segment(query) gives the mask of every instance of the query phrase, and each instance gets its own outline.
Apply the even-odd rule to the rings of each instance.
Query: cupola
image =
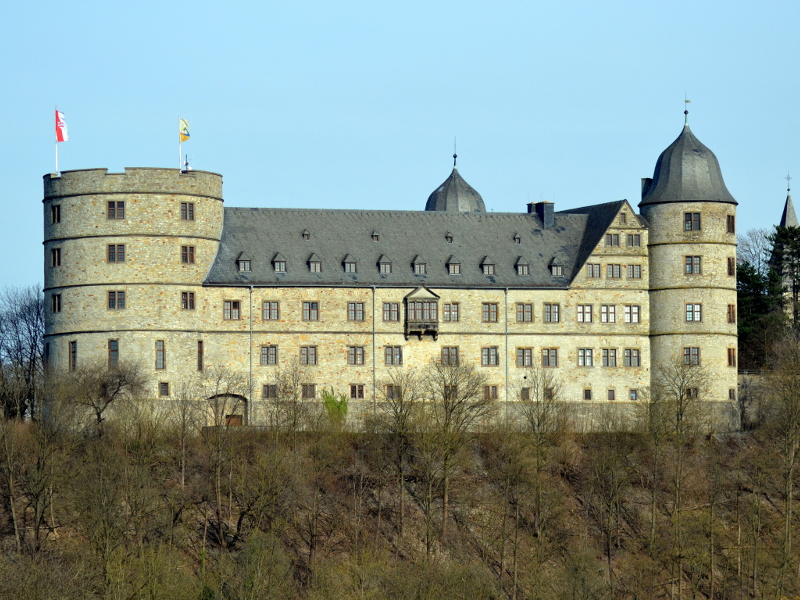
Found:
[[[718,161],[714,153],[698,140],[686,124],[677,139],[663,151],[658,159],[652,179],[646,178],[642,180],[642,199],[638,206],[677,202],[714,202],[738,204],[727,189],[723,179]]]
[[[450,175],[428,198],[425,209],[427,211],[459,212],[463,213],[472,212],[486,212],[484,202],[480,194],[461,177],[455,165],[456,154],[454,157],[454,166]]]

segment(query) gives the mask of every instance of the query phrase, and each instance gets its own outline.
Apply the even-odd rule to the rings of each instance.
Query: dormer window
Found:
[[[521,238],[519,234],[514,234],[513,240],[514,244],[518,245],[521,244]]]
[[[272,261],[274,272],[279,273],[286,273],[286,260],[280,253],[276,253]]]
[[[450,243],[449,244],[453,243],[453,237],[452,233],[448,232],[447,232],[445,236],[446,243]]]
[[[379,273],[383,275],[392,273],[392,264],[390,259],[385,255],[381,255],[378,260]]]
[[[515,264],[515,268],[518,276],[529,276],[529,263],[524,257],[520,256],[517,260]]]
[[[252,257],[243,252],[238,255],[236,262],[238,271],[241,272],[251,272],[251,263]]]
[[[305,241],[309,241],[310,239],[310,233],[307,231],[309,230],[303,230],[302,235],[302,239]]]
[[[380,237],[377,231],[373,231],[371,235],[372,239],[374,242],[378,242],[380,238]]]
[[[627,216],[625,212],[621,212],[619,216],[619,221],[620,225],[625,225],[627,220]]]
[[[416,256],[412,263],[413,270],[415,275],[425,275],[427,272],[427,266],[424,260],[420,256]]]
[[[528,276],[529,274],[529,265],[525,264],[518,264],[516,267],[518,276]]]
[[[348,254],[343,260],[344,272],[347,273],[357,273],[357,265],[356,261],[352,256]]]
[[[447,261],[448,273],[451,275],[461,275],[461,264],[459,260],[455,256],[451,256]]]
[[[563,266],[561,262],[558,258],[553,258],[550,264],[551,273],[553,277],[563,277]]]
[[[482,270],[484,275],[488,275],[490,276],[495,275],[495,264],[487,255],[483,260],[481,264]]]
[[[309,271],[313,273],[320,273],[322,269],[321,268],[322,262],[320,258],[316,254],[312,254],[308,259]]]

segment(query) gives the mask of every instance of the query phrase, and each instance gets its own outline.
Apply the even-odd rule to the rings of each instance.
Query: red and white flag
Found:
[[[64,114],[56,110],[55,115],[56,141],[59,142],[64,142],[69,140],[67,125],[65,121]]]

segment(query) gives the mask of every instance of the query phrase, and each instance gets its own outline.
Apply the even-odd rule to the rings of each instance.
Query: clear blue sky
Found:
[[[458,136],[459,171],[482,195],[489,211],[523,211],[528,200],[556,200],[556,210],[626,198],[638,204],[641,177],[651,176],[658,155],[681,132],[684,93],[688,93],[691,130],[718,156],[728,188],[739,202],[740,228],[771,227],[780,217],[789,169],[800,179],[799,45],[800,3],[785,1],[744,2],[630,1],[592,2],[246,2],[9,2],[0,21],[0,126],[3,140],[0,161],[0,286],[42,283],[42,176],[54,170],[53,106],[66,114],[71,140],[60,145],[60,169],[107,168],[114,172],[130,166],[177,167],[177,116],[190,120],[192,139],[183,146],[194,168],[223,173],[226,205],[422,210],[428,195],[450,174],[453,137]]]

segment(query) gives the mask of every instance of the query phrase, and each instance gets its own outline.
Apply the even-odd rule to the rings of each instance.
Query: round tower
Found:
[[[99,364],[139,363],[158,385],[154,393],[170,396],[169,383],[175,374],[202,359],[204,306],[201,286],[217,252],[223,221],[222,176],[211,172],[149,168],[128,168],[122,173],[108,173],[106,169],[79,170],[44,176],[45,348],[49,363],[54,369],[72,370]]]
[[[736,261],[735,215],[737,203],[725,186],[716,156],[694,136],[687,123],[679,136],[658,158],[653,178],[643,180],[640,210],[649,223],[650,307],[651,352],[653,385],[657,383],[663,370],[678,365],[700,365],[702,375],[687,383],[687,393],[696,393],[701,400],[727,403],[735,398],[737,388]],[[717,422],[731,414],[727,411],[716,415]]]

